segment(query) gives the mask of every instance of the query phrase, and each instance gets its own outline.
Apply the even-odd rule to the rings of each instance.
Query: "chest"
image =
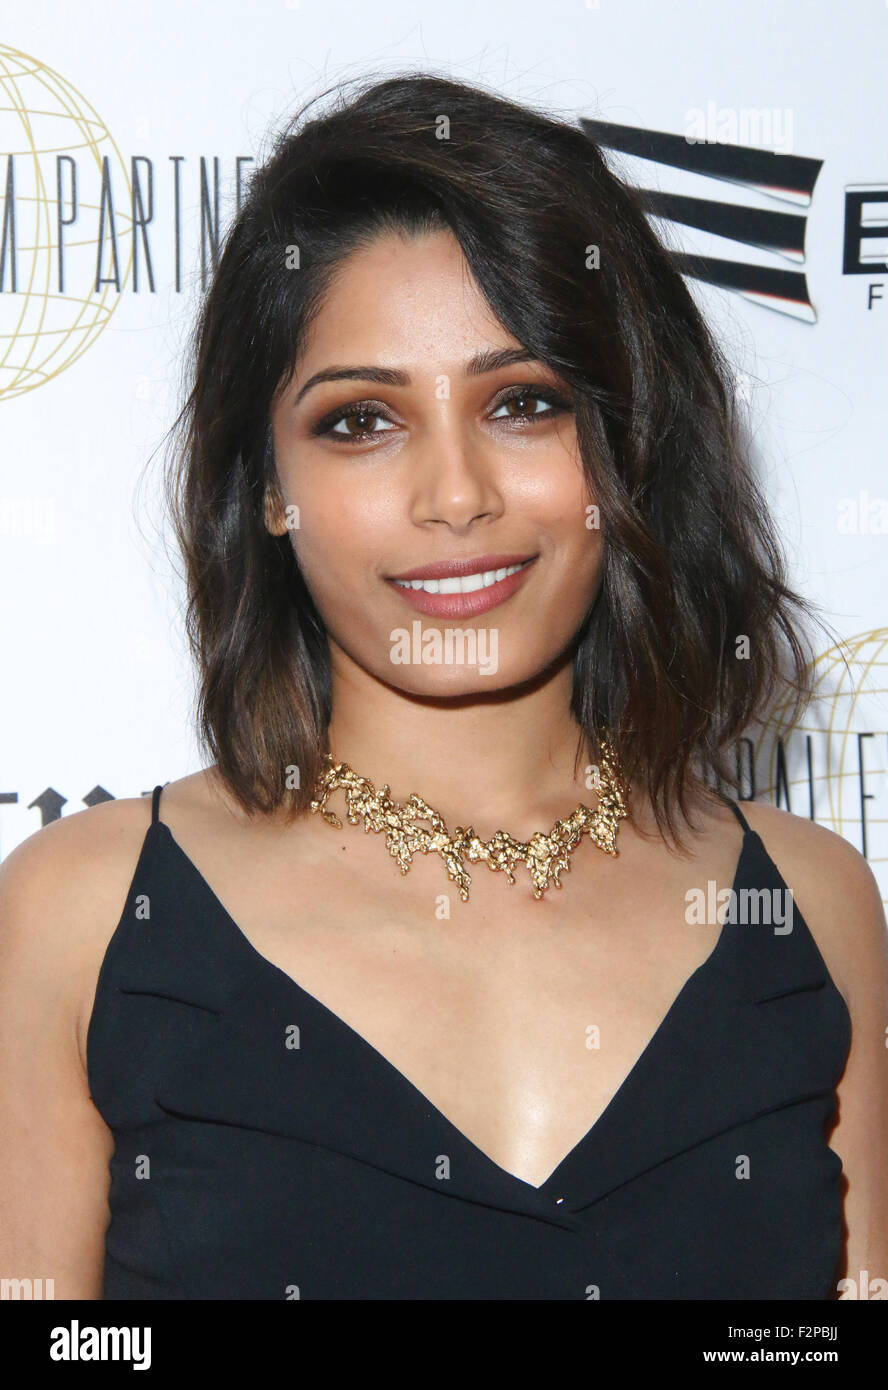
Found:
[[[509,1172],[538,1187],[597,1121],[654,1037],[688,978],[713,950],[721,929],[717,922],[688,925],[685,890],[701,880],[701,863],[665,857],[613,859],[585,844],[563,886],[536,901],[521,876],[514,885],[480,866],[473,869],[469,904],[463,904],[436,856],[416,860],[405,880],[378,845],[362,838],[331,856],[280,857],[270,848],[248,872],[237,854],[199,845],[200,872],[251,945],[359,1035],[490,1159]],[[729,844],[714,856],[730,887],[737,849]]]

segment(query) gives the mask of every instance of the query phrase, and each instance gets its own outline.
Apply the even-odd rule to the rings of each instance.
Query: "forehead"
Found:
[[[339,267],[307,335],[297,377],[305,377],[330,361],[374,361],[381,365],[415,365],[417,369],[437,365],[438,371],[457,370],[462,361],[484,347],[520,346],[496,318],[475,281],[458,241],[449,231],[416,236],[387,233],[349,254]]]

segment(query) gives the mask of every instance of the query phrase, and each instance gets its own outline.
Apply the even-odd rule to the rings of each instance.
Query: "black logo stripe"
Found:
[[[790,154],[781,154],[754,147],[720,143],[690,142],[682,135],[580,118],[579,125],[595,142],[603,147],[693,172],[741,183],[779,195],[783,190],[810,200],[823,161]]]
[[[636,188],[635,192],[647,212],[664,219],[677,222],[785,255],[791,253],[803,259],[806,222],[805,216],[753,208],[666,192]]]
[[[680,253],[672,253],[672,261],[681,274],[724,288],[761,298],[777,301],[770,307],[781,308],[780,301],[799,310],[812,310],[804,317],[813,317],[813,310],[808,294],[807,282],[804,273],[753,265],[747,263]]]

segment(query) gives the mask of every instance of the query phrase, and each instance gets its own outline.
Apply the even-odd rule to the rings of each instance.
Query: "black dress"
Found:
[[[637,1062],[600,1117],[539,1188],[511,1174],[487,1157],[372,1045],[253,947],[158,816],[160,785],[153,790],[152,815],[123,912],[102,963],[87,1039],[90,1094],[114,1136],[103,1295],[107,1299],[510,1299],[835,1299],[842,1237],[841,1160],[824,1138],[851,1043],[850,1014],[798,909],[788,932],[727,917],[712,953],[687,980]],[[744,831],[733,888],[786,889],[762,841],[731,802]]]

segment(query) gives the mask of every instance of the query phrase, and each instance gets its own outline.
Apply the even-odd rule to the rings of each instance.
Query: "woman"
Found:
[[[774,534],[737,440],[726,369],[683,283],[634,200],[579,129],[484,92],[427,74],[371,84],[321,117],[298,116],[256,176],[228,238],[201,314],[169,492],[189,583],[188,628],[199,670],[199,727],[213,763],[202,772],[62,819],[31,837],[3,863],[3,1186],[15,1220],[5,1234],[3,1268],[55,1278],[55,1297],[327,1299],[836,1298],[839,1278],[888,1270],[883,1023],[888,1003],[883,914],[869,866],[840,836],[774,807],[739,809],[711,786],[732,781],[725,755],[782,679],[806,697],[805,650]]]

